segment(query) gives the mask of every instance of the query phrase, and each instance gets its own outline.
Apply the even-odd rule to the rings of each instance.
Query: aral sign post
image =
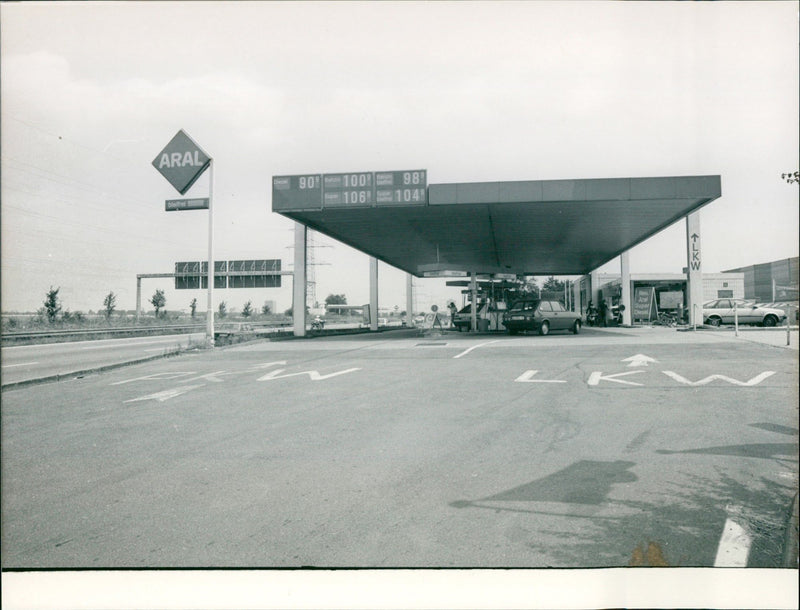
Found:
[[[213,345],[214,337],[213,288],[214,284],[213,241],[213,212],[212,208],[213,190],[213,160],[182,130],[181,129],[151,163],[181,195],[185,194],[206,169],[210,169],[208,197],[182,200],[166,200],[165,207],[167,211],[176,211],[198,209],[208,209],[209,213],[207,283],[208,287],[207,320],[207,344]]]

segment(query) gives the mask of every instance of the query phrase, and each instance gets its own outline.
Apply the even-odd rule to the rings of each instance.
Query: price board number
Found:
[[[318,174],[303,174],[305,175],[273,176],[272,193],[272,211],[293,210],[319,210],[322,206],[322,176]]]
[[[405,170],[403,171],[396,171],[376,172],[376,202],[378,206],[405,205],[427,205],[427,170]]]
[[[371,207],[375,202],[374,176],[372,172],[356,172],[358,173],[328,174],[323,175],[323,207]]]

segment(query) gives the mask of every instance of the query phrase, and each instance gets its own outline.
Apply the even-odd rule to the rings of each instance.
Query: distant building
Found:
[[[684,306],[688,301],[686,297],[686,274],[653,273],[639,274],[632,273],[631,277],[631,295],[636,294],[636,290],[653,288],[655,292],[656,304],[659,309],[673,310]],[[729,272],[721,273],[703,273],[703,302],[721,298],[745,298],[745,277],[743,273]],[[598,299],[611,299],[614,306],[621,300],[621,274],[598,274]],[[588,302],[588,294],[583,298]]]
[[[798,257],[785,259],[733,269],[726,272],[740,273],[744,274],[744,298],[751,299],[762,302],[798,301],[798,288],[800,284],[798,269]]]

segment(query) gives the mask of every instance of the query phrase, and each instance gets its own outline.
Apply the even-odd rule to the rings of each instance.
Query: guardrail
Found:
[[[39,340],[52,340],[52,342],[63,342],[104,337],[106,338],[140,336],[147,336],[169,334],[186,334],[196,332],[205,332],[206,324],[194,324],[184,325],[144,326],[114,327],[83,329],[51,330],[4,333],[0,338],[1,345],[8,345],[20,343],[27,343]],[[277,322],[272,324],[250,324],[255,329],[274,329],[281,328],[291,325],[291,322]]]
[[[0,338],[2,345],[28,342],[45,339],[51,339],[55,342],[63,342],[104,336],[108,337],[129,336],[143,336],[159,334],[182,334],[201,331],[206,326],[201,324],[189,325],[142,326],[130,327],[116,327],[81,329],[51,330],[4,333]]]

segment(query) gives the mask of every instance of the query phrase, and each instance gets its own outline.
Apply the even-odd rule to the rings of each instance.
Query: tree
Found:
[[[251,301],[248,300],[244,305],[242,311],[242,316],[246,318],[249,318],[252,314],[253,313]]]
[[[163,290],[157,289],[149,301],[155,309],[155,316],[158,317],[161,309],[165,307],[166,302],[166,298]]]
[[[194,318],[196,313],[197,303],[197,299],[193,298],[190,304],[191,318]]]
[[[347,305],[347,300],[344,294],[331,294],[326,297],[325,302],[327,305],[336,304]]]
[[[271,312],[271,307],[269,303],[265,302],[262,307],[261,309],[261,313],[265,315],[272,313]]]
[[[44,302],[44,306],[48,320],[51,324],[54,322],[57,316],[61,311],[61,305],[58,296],[61,287],[55,289],[51,286],[49,291],[48,291]]]
[[[542,287],[542,291],[555,292],[563,292],[565,286],[565,282],[561,280],[556,279],[554,276],[550,276],[544,283]]]
[[[104,309],[105,318],[110,319],[116,307],[116,296],[113,291],[108,293],[103,301]]]
[[[222,319],[226,317],[227,313],[227,305],[225,301],[221,301],[219,304],[218,309],[218,313],[220,318]]]

